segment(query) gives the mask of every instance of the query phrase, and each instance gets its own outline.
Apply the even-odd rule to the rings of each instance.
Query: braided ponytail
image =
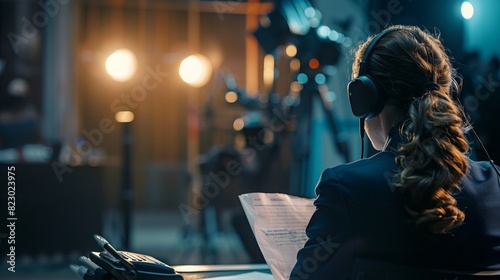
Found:
[[[443,233],[461,225],[465,218],[464,213],[456,207],[456,200],[452,195],[453,191],[461,190],[458,183],[466,173],[468,168],[467,158],[464,154],[468,148],[468,144],[462,132],[463,125],[459,109],[447,94],[443,94],[438,90],[434,90],[414,100],[410,105],[408,113],[409,119],[402,128],[402,134],[407,136],[408,142],[401,146],[396,161],[400,168],[395,180],[395,185],[401,187],[407,201],[407,211],[416,218],[416,226],[425,233]]]

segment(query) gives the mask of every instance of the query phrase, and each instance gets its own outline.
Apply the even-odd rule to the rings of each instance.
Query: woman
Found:
[[[468,144],[463,132],[468,128],[461,110],[451,95],[459,90],[455,78],[455,72],[440,40],[416,27],[406,26],[392,26],[377,36],[370,38],[357,49],[353,66],[353,80],[348,86],[353,113],[360,118],[373,147],[380,152],[369,158],[325,170],[316,188],[317,198],[315,202],[317,209],[313,215],[306,230],[308,240],[297,256],[297,262],[289,279],[349,279],[355,259],[365,259],[421,267],[461,270],[489,270],[500,269],[500,190],[498,172],[489,162],[474,162],[467,158]]]

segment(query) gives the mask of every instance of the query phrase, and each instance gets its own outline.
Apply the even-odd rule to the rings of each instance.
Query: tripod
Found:
[[[309,167],[311,164],[311,137],[313,114],[313,110],[316,100],[320,101],[323,113],[326,118],[328,130],[333,139],[334,148],[341,154],[345,162],[350,162],[348,141],[340,139],[338,126],[333,112],[331,104],[326,98],[328,91],[327,84],[318,84],[310,79],[303,87],[301,94],[301,102],[297,110],[297,127],[293,141],[292,147],[293,159],[290,184],[290,193],[300,196],[307,196],[310,186],[309,181],[311,174]]]

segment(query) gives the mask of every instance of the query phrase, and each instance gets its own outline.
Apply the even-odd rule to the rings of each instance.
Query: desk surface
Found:
[[[271,274],[271,272],[267,264],[240,264],[236,265],[184,265],[172,266],[179,274],[183,275],[184,280],[195,280],[207,278],[211,277],[228,276],[235,275],[243,273],[252,272],[259,272]]]

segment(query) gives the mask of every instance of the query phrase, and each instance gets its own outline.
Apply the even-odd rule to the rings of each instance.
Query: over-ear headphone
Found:
[[[366,75],[366,72],[368,61],[372,51],[378,42],[387,34],[397,29],[385,29],[373,38],[365,50],[361,62],[358,77],[348,83],[347,89],[348,93],[349,101],[353,114],[360,119],[359,127],[359,131],[361,139],[361,159],[364,155],[364,125],[365,119],[370,119],[381,113],[385,103],[386,94],[384,90],[377,87],[377,82],[368,75]]]
[[[384,36],[393,31],[398,30],[393,28],[394,29],[387,29],[375,36],[364,51],[359,70],[358,77],[348,83],[347,89],[351,110],[355,116],[361,119],[369,119],[379,115],[384,106],[385,102],[386,94],[384,90],[377,86],[377,82],[373,78],[366,74],[366,70],[368,65],[368,60],[375,46]]]

